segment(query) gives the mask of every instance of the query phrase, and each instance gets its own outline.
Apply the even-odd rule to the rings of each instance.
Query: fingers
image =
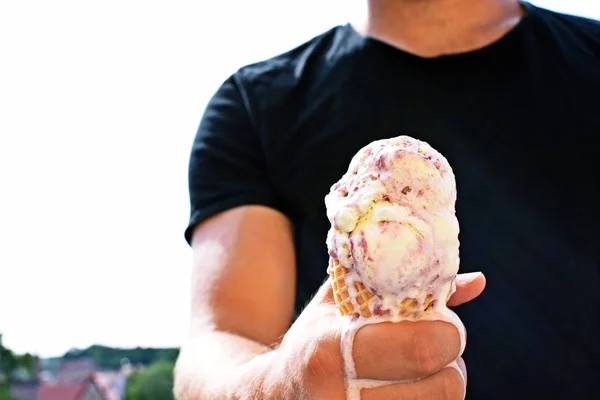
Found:
[[[458,366],[461,371],[463,375],[465,386],[467,383],[467,372],[466,365],[463,358],[461,357],[459,357],[457,361]]]
[[[480,271],[475,273],[459,274],[456,278],[456,292],[451,297],[448,302],[448,306],[457,306],[472,300],[479,296],[484,290],[486,283],[486,278]]]
[[[406,400],[436,399],[445,400],[462,400],[465,396],[465,385],[459,372],[454,368],[445,368],[437,373],[424,379],[408,383],[400,383],[366,389],[361,390],[361,400],[401,399]]]
[[[471,301],[480,295],[486,287],[486,279],[482,272],[458,274],[455,281],[456,283],[456,291],[451,297],[448,302],[448,306],[456,306]],[[334,304],[333,292],[330,278],[328,278],[321,286],[312,300],[322,303]]]
[[[448,302],[448,306],[457,306],[472,300],[479,296],[483,291],[486,285],[486,279],[482,272],[458,274],[455,281],[456,283],[456,291],[451,297]],[[328,278],[321,286],[313,298],[314,302],[334,304],[333,291],[330,278]]]
[[[358,379],[392,380],[394,381],[420,378],[434,374],[459,357],[460,349],[460,337],[456,327],[450,323],[439,321],[405,321],[397,323],[388,322],[365,325],[356,332],[353,345],[353,358]]]

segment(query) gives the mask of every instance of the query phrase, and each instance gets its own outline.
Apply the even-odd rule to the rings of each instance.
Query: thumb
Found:
[[[486,284],[486,279],[484,274],[480,272],[474,272],[472,273],[458,274],[455,280],[456,284],[456,291],[450,298],[448,302],[448,306],[457,306],[470,301],[479,296],[485,288]],[[311,300],[309,305],[313,303],[322,304],[335,304],[335,298],[334,287],[337,282],[332,281],[331,277],[328,277],[320,287]]]
[[[320,287],[313,297],[310,303],[316,302],[322,304],[335,304],[334,297],[334,293],[332,284],[333,282],[329,276]]]
[[[304,321],[303,326],[310,326],[312,330],[317,331],[319,325],[327,326],[333,321],[339,322],[342,321],[338,318],[339,312],[334,300],[334,293],[331,279],[327,278],[311,299],[306,305],[295,322]]]
[[[486,285],[486,277],[480,272],[460,274],[455,278],[456,287],[456,291],[450,298],[448,302],[448,306],[456,306],[470,301],[476,298],[482,293]]]
[[[336,261],[331,258],[329,260],[329,264],[327,269],[328,277],[320,287],[313,297],[310,303],[329,304],[335,304],[335,293],[334,289],[340,282],[340,277],[338,277],[334,271],[336,265]],[[341,281],[343,282],[343,278]]]

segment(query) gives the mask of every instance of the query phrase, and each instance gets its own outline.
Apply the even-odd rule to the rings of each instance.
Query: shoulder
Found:
[[[596,50],[596,54],[600,57],[600,21],[595,19],[550,10],[528,4],[528,9],[536,15],[538,20],[542,22],[553,34],[558,40],[570,43],[572,45],[578,45],[585,47],[589,50]]]
[[[551,23],[560,24],[571,27],[575,29],[593,32],[597,33],[600,32],[600,20],[595,19],[578,15],[570,14],[562,12],[554,11],[538,7],[532,6],[544,18]]]
[[[264,60],[241,67],[232,77],[243,90],[249,87],[259,89],[283,89],[289,86],[294,86],[306,73],[319,67],[339,56],[340,52],[343,51],[344,44],[348,36],[348,30],[346,26],[336,26],[324,32],[285,52]]]

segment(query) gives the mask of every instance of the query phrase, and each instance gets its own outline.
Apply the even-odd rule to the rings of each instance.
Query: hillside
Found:
[[[99,345],[94,345],[84,349],[74,349],[70,350],[61,357],[45,359],[42,362],[44,368],[51,370],[55,369],[60,363],[63,360],[82,358],[91,358],[99,369],[119,369],[124,359],[135,365],[140,364],[147,366],[158,361],[169,361],[174,363],[179,353],[179,348],[144,348],[140,347],[132,348],[116,348]]]

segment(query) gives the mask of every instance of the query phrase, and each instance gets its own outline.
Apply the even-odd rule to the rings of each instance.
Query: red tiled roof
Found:
[[[92,378],[97,387],[102,393],[106,400],[119,400],[125,397],[124,395],[126,380],[125,376],[121,373],[117,371],[106,371],[102,372],[97,372],[92,375]]]
[[[39,391],[38,400],[77,400],[82,393],[88,383],[86,382],[78,384],[48,383],[42,385]]]

